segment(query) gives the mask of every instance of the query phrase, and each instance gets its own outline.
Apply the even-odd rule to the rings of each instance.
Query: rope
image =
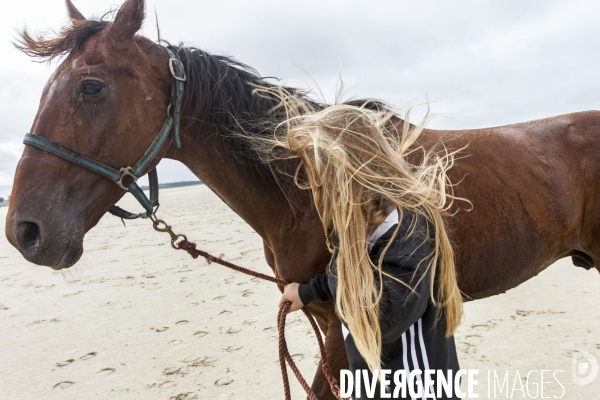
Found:
[[[277,319],[279,339],[279,360],[283,381],[285,400],[291,400],[291,394],[288,375],[286,365],[286,361],[292,371],[307,394],[310,400],[318,400],[318,399],[310,386],[302,376],[290,354],[287,345],[285,337],[285,328],[286,316],[291,305],[290,301],[282,304],[279,310]],[[201,257],[205,258],[209,264],[214,262],[242,273],[275,283],[284,286],[288,283],[285,280],[257,272],[234,264],[227,261],[222,260],[223,254],[217,257],[201,250],[196,249],[196,244],[187,240],[183,240],[177,243],[177,248],[187,251],[194,259]],[[341,400],[339,387],[337,381],[332,373],[328,362],[324,344],[318,327],[313,317],[304,306],[302,310],[314,330],[318,343],[321,356],[321,364],[322,370],[336,399]]]

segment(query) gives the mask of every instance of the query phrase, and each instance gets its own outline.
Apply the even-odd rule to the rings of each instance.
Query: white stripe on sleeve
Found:
[[[406,376],[405,378],[407,383],[408,382],[408,378],[410,373],[408,361],[407,356],[408,351],[407,346],[407,340],[406,333],[405,331],[402,335],[403,355],[403,363]],[[415,398],[411,396],[411,400],[415,400]]]
[[[415,338],[415,333],[414,324],[409,328],[411,339],[411,354],[414,367],[416,370],[420,369],[417,357],[415,344],[416,336]],[[421,386],[423,387],[422,375],[417,375],[417,379],[421,382]],[[425,390],[423,390],[422,396],[422,400],[427,400],[425,396]]]
[[[421,351],[422,356],[424,364],[424,370],[428,370],[429,369],[428,358],[426,349],[423,338],[422,329],[422,318],[420,318],[417,323],[418,327],[418,333]],[[429,393],[433,394],[433,399],[436,400],[435,391],[432,383],[430,386],[430,391]]]
[[[341,327],[342,325],[342,331],[344,340],[346,340],[346,339],[350,332],[349,331],[342,322]]]

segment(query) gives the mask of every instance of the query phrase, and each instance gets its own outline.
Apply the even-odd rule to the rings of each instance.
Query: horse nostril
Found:
[[[32,222],[23,222],[18,226],[17,231],[17,239],[22,249],[30,252],[38,249],[40,244],[40,230],[38,225]]]

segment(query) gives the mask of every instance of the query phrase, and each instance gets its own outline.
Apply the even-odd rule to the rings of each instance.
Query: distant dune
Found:
[[[203,185],[202,181],[197,180],[199,181],[183,181],[177,182],[163,183],[159,183],[159,188],[165,188],[184,187],[196,185]],[[149,187],[147,186],[142,186],[141,188],[148,191]]]

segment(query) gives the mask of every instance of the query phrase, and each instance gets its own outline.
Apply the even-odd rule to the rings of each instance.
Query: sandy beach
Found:
[[[170,247],[168,235],[155,232],[148,220],[131,221],[124,227],[120,220],[107,214],[86,236],[84,257],[74,268],[58,272],[28,263],[3,237],[0,242],[0,399],[284,399],[277,355],[276,315],[279,292],[274,285],[198,260]],[[510,387],[518,387],[512,398],[532,398],[541,382],[540,372],[530,374],[529,393],[519,390],[519,380],[525,390],[529,370],[550,370],[544,378],[544,397],[571,399],[597,399],[600,377],[586,387],[572,383],[572,354],[582,350],[600,359],[600,279],[598,272],[574,267],[569,259],[563,259],[523,285],[504,294],[466,304],[466,318],[456,338],[462,368],[479,370],[478,398],[488,398],[488,371],[495,371],[503,378],[508,370]],[[204,186],[162,190],[160,214],[177,231],[196,241],[202,249],[217,255],[223,252],[228,260],[268,274],[272,273],[263,258],[262,241],[258,235]],[[318,349],[311,328],[300,312],[288,316],[287,335],[291,353],[308,380],[312,380],[318,360]],[[306,398],[292,374],[290,378],[294,399]],[[129,195],[119,204],[134,209],[140,208]],[[7,207],[0,207],[0,228],[3,233]]]

